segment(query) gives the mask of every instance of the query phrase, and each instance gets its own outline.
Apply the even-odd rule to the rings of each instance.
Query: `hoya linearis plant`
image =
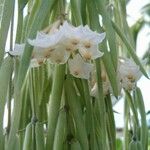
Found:
[[[112,99],[118,100],[121,95],[125,95],[124,117],[125,125],[124,129],[123,146],[123,150],[140,149],[147,150],[148,129],[147,129],[144,105],[140,88],[136,86],[136,82],[138,81],[142,74],[148,77],[142,63],[137,56],[135,50],[136,48],[134,39],[126,20],[126,1],[87,0],[17,0],[19,1],[11,0],[0,0],[1,12],[0,43],[0,144],[0,150],[33,150],[31,149],[43,150],[117,150],[116,139],[116,132]],[[10,36],[10,49],[6,51],[7,40]],[[3,125],[6,119],[7,117],[7,127],[4,129]],[[14,33],[15,25],[17,20],[17,29]],[[5,109],[9,112],[6,117]],[[16,21],[16,12],[18,13]],[[15,6],[18,6],[16,11]],[[128,133],[132,131],[131,135]]]

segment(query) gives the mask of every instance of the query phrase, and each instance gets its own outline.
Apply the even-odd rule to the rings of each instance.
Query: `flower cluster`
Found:
[[[99,51],[99,45],[103,40],[105,37],[105,33],[101,33],[101,34],[94,32],[87,26],[82,26],[75,27],[65,21],[59,28],[55,29],[55,31],[48,34],[46,34],[42,32],[38,32],[36,38],[32,40],[28,38],[28,43],[34,47],[31,61],[31,65],[32,67],[36,67],[42,64],[46,60],[51,63],[54,64],[63,64],[68,63],[69,69],[71,74],[76,77],[81,78],[88,79],[92,70],[93,66],[90,61],[93,60],[103,55],[103,53]],[[24,44],[20,45],[17,44],[14,49],[16,49],[10,53],[13,55],[22,55],[24,47]]]
[[[124,88],[124,89],[129,91],[134,90],[136,86],[136,82],[139,80],[142,75],[142,74],[139,68],[132,59],[124,58],[120,58],[122,59],[119,59],[117,72],[118,88],[119,93],[120,93],[122,88]],[[112,93],[112,88],[110,82],[106,73],[106,71],[103,71],[101,75],[101,76],[103,83],[103,94],[106,95],[109,93]],[[91,90],[91,96],[97,97],[98,91],[97,83],[95,81],[95,83]]]

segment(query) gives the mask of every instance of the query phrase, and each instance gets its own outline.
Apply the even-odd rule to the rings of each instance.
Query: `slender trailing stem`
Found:
[[[46,150],[51,150],[53,148],[54,136],[56,128],[60,106],[61,99],[63,86],[65,73],[65,65],[59,65],[57,66],[56,66],[54,75],[54,79],[52,88],[52,92],[50,98],[49,107],[48,124],[48,131],[46,145]]]

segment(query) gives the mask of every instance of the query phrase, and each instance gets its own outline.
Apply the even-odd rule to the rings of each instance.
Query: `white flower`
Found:
[[[36,38],[37,39],[30,40],[32,39],[28,39],[28,43],[33,46],[43,48],[49,48],[55,46],[58,42],[60,38],[60,36],[59,32],[53,33],[55,34],[49,35],[44,33],[38,32]]]
[[[52,63],[57,63],[61,64],[66,63],[70,56],[73,51],[77,50],[77,45],[78,41],[75,34],[75,27],[72,26],[66,22],[63,22],[65,23],[61,26],[60,26],[59,30],[52,34],[41,34],[40,31],[37,35],[36,39],[32,40],[29,39],[28,41],[33,47],[34,45],[35,52],[37,52],[41,55],[43,55],[46,59],[49,58],[49,62]],[[40,49],[41,51],[42,54],[40,54]],[[36,58],[36,53],[34,55]],[[39,49],[39,51],[36,50]]]
[[[139,80],[142,74],[139,68],[133,60],[129,59],[125,58],[127,59],[121,59],[118,66],[118,76],[119,76],[122,87],[126,89],[127,90],[131,90],[135,87],[135,83]]]
[[[107,95],[107,94],[112,92],[111,85],[107,75],[106,71],[103,70],[101,75],[103,90],[103,94],[106,95]],[[91,96],[96,97],[98,96],[98,89],[97,82],[95,82],[95,83],[91,90]]]
[[[31,68],[34,67],[38,67],[43,64],[44,60],[45,62],[45,58],[44,58],[42,54],[41,56],[41,50],[37,49],[35,53],[35,51],[33,51],[32,58],[30,62],[30,66]],[[10,55],[15,56],[22,56],[24,51],[25,45],[26,44],[15,44],[14,49],[13,51],[9,51]]]
[[[50,53],[49,58],[50,59],[48,59],[50,63],[55,64],[65,64],[69,58],[70,56],[70,52],[66,51],[66,48],[62,45],[56,45],[54,50]]]
[[[78,32],[80,36],[80,40],[81,38],[80,42],[79,51],[81,53],[82,57],[86,59],[86,60],[95,59],[102,56],[103,54],[103,53],[99,51],[99,47],[98,43],[99,44],[103,41],[105,37],[105,33],[101,33],[101,34],[94,32],[91,30],[90,29],[88,26],[82,27],[84,26],[79,26],[78,28]]]
[[[62,26],[60,26],[58,30],[55,32],[50,34],[46,34],[41,32],[38,33],[36,39],[32,40],[29,39],[28,41],[33,47],[34,45],[34,52],[33,57],[37,57],[39,55],[43,55],[46,59],[49,58],[51,63],[66,63],[70,56],[70,55],[74,54],[73,55],[77,53],[77,49],[78,51],[85,60],[95,59],[102,56],[104,54],[98,50],[98,45],[105,37],[105,33],[99,34],[90,30],[88,26],[82,27],[84,26],[75,27],[70,24],[66,21],[65,21]]]
[[[78,54],[76,55],[75,55],[73,59],[69,59],[68,63],[69,65],[70,72],[73,76],[78,78],[89,79],[90,75],[91,70],[92,72],[93,65],[85,62],[84,61],[80,55]]]

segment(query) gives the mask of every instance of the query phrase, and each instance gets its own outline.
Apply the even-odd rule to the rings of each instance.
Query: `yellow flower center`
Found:
[[[73,51],[74,51],[74,46],[70,44],[66,45],[66,51],[70,52]]]
[[[61,59],[57,59],[56,62],[57,64],[58,62],[58,64],[62,62],[62,60]]]
[[[75,46],[79,43],[79,39],[72,39],[71,42],[71,44]]]
[[[135,78],[132,74],[128,74],[127,77],[131,82],[135,82]]]
[[[90,52],[86,51],[83,56],[86,60],[90,60],[92,56]]]
[[[84,41],[83,43],[85,48],[91,48],[92,45],[90,41]]]
[[[49,58],[51,55],[51,51],[46,51],[44,54],[45,59],[46,58]]]
[[[106,79],[106,74],[104,73],[101,74],[102,81],[104,81],[105,82],[107,78]]]
[[[45,59],[37,59],[38,64],[41,65],[43,64],[44,60]]]

